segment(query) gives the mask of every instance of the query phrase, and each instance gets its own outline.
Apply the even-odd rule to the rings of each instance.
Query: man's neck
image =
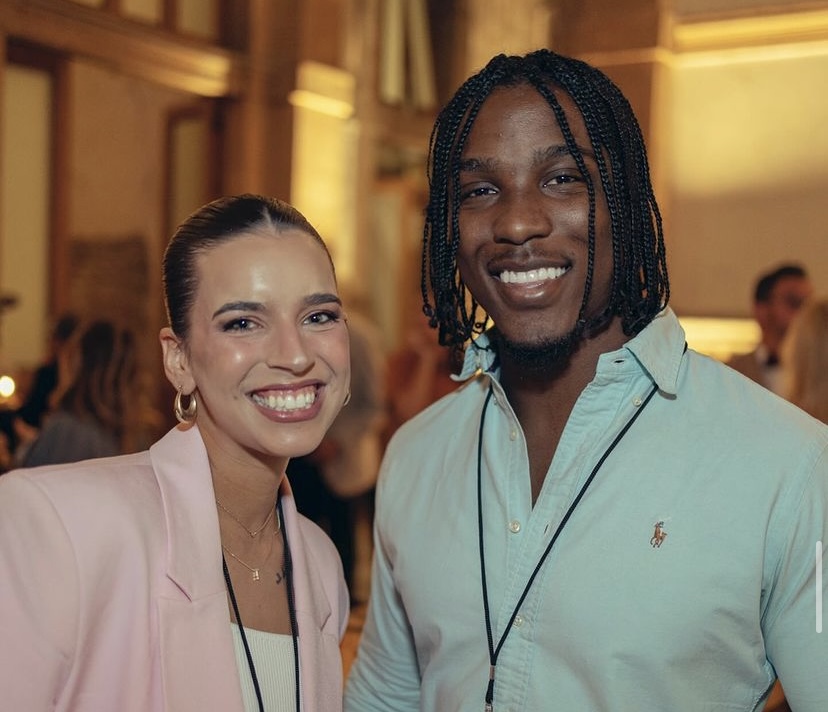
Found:
[[[619,349],[628,339],[621,328],[620,321],[616,319],[602,332],[590,338],[581,339],[571,354],[556,367],[539,370],[530,370],[522,363],[512,360],[505,354],[501,355],[500,366],[501,382],[526,438],[529,458],[533,503],[538,494],[568,419],[581,393],[594,378],[600,355]]]
[[[523,400],[531,401],[536,407],[538,402],[549,401],[556,410],[560,410],[560,402],[568,393],[573,403],[594,377],[599,359],[603,354],[619,349],[630,339],[623,331],[619,318],[615,318],[600,332],[591,336],[581,338],[575,345],[571,352],[554,363],[547,363],[535,367],[518,358],[512,358],[506,349],[499,349],[500,381],[516,412]]]

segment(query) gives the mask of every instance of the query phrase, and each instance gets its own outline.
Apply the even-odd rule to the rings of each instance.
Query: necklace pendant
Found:
[[[259,570],[260,569],[256,568],[252,570],[252,578],[255,582],[256,581],[260,580],[260,575]]]

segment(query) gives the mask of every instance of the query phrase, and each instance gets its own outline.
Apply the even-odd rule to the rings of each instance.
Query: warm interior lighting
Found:
[[[0,398],[8,399],[14,394],[16,386],[14,379],[7,375],[2,375],[0,378]]]
[[[289,102],[295,107],[307,109],[329,116],[340,119],[347,119],[354,115],[354,107],[352,103],[305,90],[293,90],[288,97]]]
[[[828,36],[828,10],[807,11],[752,17],[737,17],[721,20],[677,23],[673,28],[673,50],[678,54],[702,51],[754,47],[764,52],[772,51],[774,45],[785,45],[799,52],[812,52],[811,42],[824,43]]]
[[[356,80],[353,75],[341,69],[316,62],[308,61],[300,63],[297,69],[296,89],[287,96],[291,105],[300,109],[305,109],[337,119],[346,120],[354,116],[355,110],[354,104]]]
[[[350,281],[356,272],[357,219],[356,208],[358,200],[354,166],[359,163],[360,124],[354,113],[356,90],[356,81],[353,75],[339,68],[315,62],[302,62],[297,70],[297,88],[289,96],[294,118],[291,201],[315,226],[325,238],[335,260],[337,272],[343,283]]]
[[[760,331],[754,319],[733,318],[679,317],[680,322],[685,331],[687,343],[690,347],[699,352],[724,361],[734,354],[748,352],[754,349],[760,338]]]

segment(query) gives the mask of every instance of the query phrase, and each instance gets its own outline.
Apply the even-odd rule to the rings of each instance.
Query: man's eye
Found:
[[[488,185],[478,186],[465,188],[461,188],[460,195],[461,200],[477,197],[491,195],[495,193],[495,189]]]
[[[547,181],[547,184],[561,185],[574,183],[576,182],[580,182],[580,176],[574,174],[570,174],[559,174],[552,177]]]

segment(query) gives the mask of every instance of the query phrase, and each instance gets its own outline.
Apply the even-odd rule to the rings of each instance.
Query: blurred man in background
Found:
[[[781,393],[782,386],[779,362],[779,349],[792,320],[813,291],[811,282],[804,268],[796,264],[784,264],[760,276],[755,287],[753,311],[761,332],[761,340],[755,349],[748,353],[735,355],[728,361],[728,365],[777,394]]]

